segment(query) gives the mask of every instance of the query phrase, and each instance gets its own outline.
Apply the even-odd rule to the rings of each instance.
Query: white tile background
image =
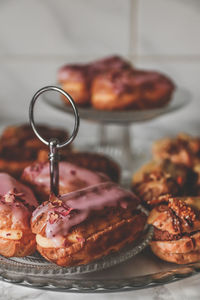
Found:
[[[166,134],[167,129],[171,135],[180,130],[186,130],[193,133],[198,133],[199,129],[200,87],[199,81],[200,75],[200,0],[108,0],[73,0],[42,0],[28,0],[0,0],[0,124],[11,123],[27,120],[27,113],[29,102],[34,92],[43,86],[56,83],[56,70],[64,63],[82,61],[88,61],[105,55],[116,54],[124,55],[130,58],[135,65],[145,68],[156,69],[166,73],[173,78],[177,85],[186,87],[191,93],[193,98],[192,104],[183,110],[147,123],[135,126],[135,136],[145,135],[149,130],[156,135],[159,127],[159,134]],[[72,120],[67,121],[69,117],[53,111],[45,105],[41,103],[40,118],[49,116],[48,121],[72,125]],[[82,141],[96,135],[96,126],[83,121],[78,139]]]

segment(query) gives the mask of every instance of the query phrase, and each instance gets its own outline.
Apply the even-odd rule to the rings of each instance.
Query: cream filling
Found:
[[[3,238],[13,240],[20,240],[22,238],[23,232],[20,230],[0,230],[0,238]]]
[[[50,239],[42,236],[43,235],[37,234],[36,237],[36,241],[38,245],[44,248],[54,248],[63,247],[65,244],[66,238],[59,236]],[[79,239],[82,237],[80,237],[76,234],[70,234],[69,236],[68,234],[67,240],[71,243],[76,243],[81,240]]]
[[[39,234],[37,234],[36,237],[36,241],[38,245],[44,248],[56,248],[63,245],[64,239],[65,238],[59,238],[49,239]]]
[[[69,89],[71,91],[75,91],[84,89],[83,88],[83,83],[77,82],[71,82],[73,81],[63,84],[63,88],[67,90]]]

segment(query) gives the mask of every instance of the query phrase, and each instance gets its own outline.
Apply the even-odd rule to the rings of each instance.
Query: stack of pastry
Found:
[[[181,264],[193,262],[200,260],[200,198],[198,197],[200,189],[200,138],[181,133],[176,138],[165,138],[155,142],[153,145],[153,161],[145,165],[138,171],[134,174],[132,187],[134,192],[141,198],[143,204],[150,209],[150,214],[148,219],[148,223],[154,225],[154,239],[151,243],[152,251],[159,257],[164,260]]]
[[[49,195],[49,175],[46,164],[37,168],[27,167],[25,171],[27,181],[34,191],[40,192],[42,204],[38,207],[38,202],[29,188],[6,173],[0,173],[0,253],[6,257],[17,256],[25,256],[31,254],[37,249],[44,258],[61,266],[70,266],[74,265],[85,264],[108,254],[113,251],[117,251],[127,244],[133,242],[140,237],[146,222],[146,215],[137,208],[140,202],[139,198],[132,193],[123,189],[115,183],[111,182],[106,176],[66,163],[61,163],[61,179],[60,184],[61,190],[66,193],[56,197],[52,194],[49,199],[45,201],[47,194]]]
[[[148,219],[148,223],[154,225],[154,239],[151,243],[151,248],[154,253],[159,257],[167,261],[172,262],[179,264],[183,264],[190,263],[200,260],[200,198],[192,197],[188,197],[186,198],[169,198],[168,203],[157,206],[150,212]]]
[[[119,180],[119,166],[111,160],[101,155],[96,154],[69,152],[69,149],[61,154],[62,160],[59,164],[59,189],[61,196],[50,195],[50,185],[49,164],[47,160],[47,150],[34,136],[29,126],[23,126],[12,126],[5,130],[1,138],[0,156],[1,160],[1,169],[15,175],[22,174],[20,182],[6,173],[0,173],[0,254],[8,257],[15,256],[25,256],[31,254],[37,249],[43,257],[61,266],[68,266],[84,264],[108,254],[113,251],[117,251],[127,244],[133,242],[140,237],[146,222],[146,215],[137,208],[141,200],[131,192],[123,189],[111,180]],[[56,135],[61,141],[67,133],[61,130],[52,130],[40,126],[41,135],[48,138]]]
[[[155,71],[140,70],[135,68],[126,60],[118,56],[112,56],[87,64],[71,64],[61,67],[58,72],[58,81],[63,89],[71,95],[74,100],[78,105],[85,106],[92,105],[95,109],[104,110],[122,110],[130,108],[135,109],[145,109],[161,107],[167,104],[170,100],[175,88],[174,84],[167,76]],[[65,103],[68,103],[64,97]]]

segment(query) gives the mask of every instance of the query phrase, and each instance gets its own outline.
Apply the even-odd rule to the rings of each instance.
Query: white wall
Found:
[[[178,86],[183,86],[189,90],[194,98],[192,104],[180,111],[145,124],[135,125],[135,136],[149,137],[148,131],[156,136],[168,133],[173,134],[180,130],[186,130],[195,134],[199,132],[200,86],[200,41],[199,37],[200,27],[200,1],[196,0],[73,0],[37,0],[33,1],[21,0],[0,0],[0,124],[11,123],[27,120],[27,113],[29,102],[34,92],[43,86],[56,83],[56,71],[64,63],[90,60],[111,54],[120,54],[129,57],[135,65],[145,68],[151,68],[163,71],[172,77]],[[67,119],[67,124],[71,126],[72,120],[68,121],[69,117],[53,111],[41,103],[40,116],[45,117],[47,121],[55,120],[62,125]],[[95,125],[88,127],[87,122],[83,122],[78,140],[84,140],[91,135],[90,131],[94,128],[93,135],[97,135]]]

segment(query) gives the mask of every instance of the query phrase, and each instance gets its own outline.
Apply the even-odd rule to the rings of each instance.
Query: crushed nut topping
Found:
[[[62,206],[63,203],[62,200],[61,200],[53,194],[51,194],[49,200],[53,206],[58,206],[56,207]]]
[[[18,198],[19,198],[23,196],[25,194],[21,193],[18,193],[16,189],[14,187],[14,189],[9,191],[8,193],[4,195],[5,202],[10,203],[14,203],[17,197]]]
[[[72,209],[72,208],[67,209],[69,210],[64,210],[59,212],[61,215],[65,217],[65,216],[69,215]]]
[[[191,207],[187,205],[182,201],[178,199],[171,199],[173,198],[169,199],[169,208],[171,208],[176,214],[179,218],[188,222],[188,225],[192,226],[192,224],[195,220],[196,219],[196,215],[195,211]]]
[[[163,194],[165,195],[161,195],[158,197],[158,201],[161,202],[168,202],[171,196],[170,194]]]
[[[58,221],[59,215],[56,213],[51,213],[49,217],[49,223],[52,224],[56,222],[57,219]]]

